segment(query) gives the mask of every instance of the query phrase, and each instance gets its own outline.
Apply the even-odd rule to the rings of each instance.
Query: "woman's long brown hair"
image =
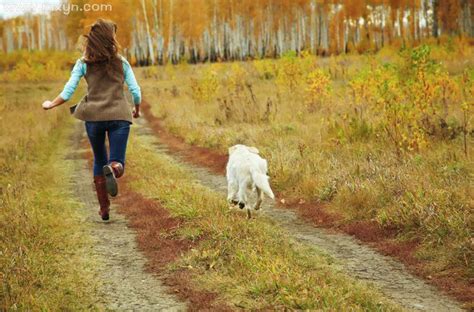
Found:
[[[83,36],[86,38],[84,56],[85,64],[101,64],[105,65],[106,72],[111,75],[121,70],[121,61],[118,55],[118,51],[120,46],[115,37],[115,35],[117,28],[116,24],[111,21],[99,19],[91,26],[90,32]]]

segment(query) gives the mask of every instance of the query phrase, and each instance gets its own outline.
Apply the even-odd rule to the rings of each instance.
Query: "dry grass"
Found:
[[[473,232],[474,216],[472,212],[474,207],[472,145],[474,141],[472,135],[467,135],[468,155],[463,152],[463,137],[460,132],[449,138],[438,135],[416,143],[424,147],[414,151],[407,143],[407,150],[400,152],[381,126],[381,112],[353,99],[348,83],[362,70],[387,63],[404,68],[404,58],[387,50],[376,56],[345,56],[322,59],[307,58],[301,67],[302,71],[315,62],[331,79],[328,98],[322,102],[315,101],[309,102],[303,73],[288,60],[275,61],[269,60],[244,63],[147,68],[141,71],[141,83],[154,115],[161,118],[166,128],[192,144],[211,148],[223,153],[233,144],[240,143],[257,146],[269,161],[273,187],[286,197],[326,202],[329,210],[344,216],[346,222],[375,220],[382,226],[397,227],[400,231],[399,240],[417,239],[422,243],[416,255],[426,261],[435,273],[448,274],[454,271],[467,281],[474,276],[472,262],[474,258]],[[465,48],[436,47],[432,53],[433,60],[442,62],[442,67],[451,73],[453,81],[460,81],[463,70],[473,68],[474,59],[472,49]],[[454,129],[462,123],[461,97],[449,103],[449,129]],[[207,90],[205,96],[196,97],[196,90]],[[468,116],[472,127],[472,110]],[[473,102],[468,96],[464,101]]]
[[[42,82],[46,81],[53,82],[61,78],[66,80],[71,69],[74,64],[76,59],[80,57],[80,52],[58,51],[38,51],[32,52],[25,50],[21,50],[10,53],[0,53],[0,81],[5,82],[24,82],[31,81]]]
[[[67,185],[71,168],[60,161],[66,152],[71,120],[65,109],[51,111],[47,113],[42,112],[40,99],[53,96],[60,86],[57,82],[37,85],[24,83],[18,84],[7,83],[2,85],[0,108],[1,115],[0,130],[1,135],[0,148],[0,215],[0,279],[1,283],[0,302],[0,310],[53,310],[94,310],[96,298],[94,297],[95,285],[91,261],[83,256],[89,245],[78,222],[81,217],[76,213],[79,203],[72,201]]]

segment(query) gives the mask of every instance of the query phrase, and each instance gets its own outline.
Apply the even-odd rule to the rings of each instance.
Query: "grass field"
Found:
[[[95,286],[91,259],[87,255],[88,239],[78,235],[83,232],[79,223],[78,203],[73,200],[69,189],[65,188],[71,168],[59,161],[68,150],[68,137],[71,133],[72,123],[66,109],[43,112],[37,102],[39,97],[53,96],[62,84],[50,82],[38,85],[30,83],[6,84],[2,105],[1,146],[2,186],[1,235],[2,249],[1,260],[2,309],[51,310],[71,309],[80,310],[96,309]],[[316,251],[302,246],[285,237],[283,232],[269,222],[249,222],[242,216],[229,213],[225,202],[221,196],[193,182],[188,173],[169,158],[155,154],[146,142],[133,138],[128,151],[128,170],[132,184],[132,188],[160,201],[174,216],[185,223],[175,232],[166,234],[199,241],[198,246],[169,266],[170,273],[179,268],[190,268],[193,286],[217,293],[220,300],[234,306],[250,308],[286,307],[329,310],[343,307],[354,310],[394,311],[399,309],[374,290],[345,276],[332,264],[332,260]],[[148,176],[153,171],[153,177]]]
[[[322,253],[304,246],[287,237],[283,231],[269,221],[261,218],[249,222],[244,214],[236,214],[231,212],[222,196],[195,182],[191,174],[169,157],[155,152],[152,144],[143,138],[134,136],[129,147],[128,175],[131,180],[131,189],[149,198],[158,200],[162,206],[171,212],[172,216],[180,220],[180,224],[171,231],[159,234],[179,240],[187,240],[196,241],[196,246],[168,266],[168,273],[184,269],[190,272],[193,284],[200,288],[219,294],[219,300],[230,306],[248,310],[271,309],[308,309],[366,311],[391,311],[400,309],[386,300],[377,292],[339,272],[338,266]]]
[[[190,143],[226,153],[229,146],[240,143],[257,146],[269,163],[272,186],[287,200],[323,203],[329,212],[341,216],[341,224],[359,221],[375,221],[382,227],[397,228],[399,241],[419,241],[416,257],[425,261],[427,270],[443,276],[454,274],[465,281],[473,277],[474,246],[472,239],[474,228],[473,160],[472,155],[473,132],[474,56],[470,47],[423,46],[416,49],[399,52],[386,49],[374,56],[343,56],[321,59],[306,55],[300,58],[289,55],[279,60],[257,60],[252,62],[190,66],[186,65],[146,68],[140,71],[140,80],[146,99],[152,104],[152,113],[162,119],[166,128]]]
[[[145,98],[152,106],[152,113],[162,119],[165,128],[189,142],[225,154],[229,146],[240,143],[257,146],[269,162],[272,187],[288,202],[316,203],[335,216],[339,226],[356,222],[375,222],[383,228],[396,228],[400,242],[418,241],[415,257],[424,261],[426,271],[441,276],[449,275],[466,282],[473,278],[472,263],[474,257],[473,232],[473,127],[474,61],[471,47],[425,47],[399,52],[384,50],[377,55],[318,58],[304,53],[300,58],[290,54],[278,60],[258,60],[247,62],[151,67],[136,70]],[[68,141],[73,124],[65,106],[45,113],[40,107],[41,100],[56,96],[67,76],[66,68],[71,64],[66,55],[55,55],[57,63],[42,55],[32,54],[29,61],[13,67],[22,56],[13,54],[0,65],[8,71],[1,74],[0,130],[1,252],[0,257],[1,309],[33,310],[96,309],[96,282],[92,268],[96,264],[87,256],[88,238],[81,235],[79,203],[74,200],[67,184],[72,169],[60,161],[69,150]],[[182,270],[190,274],[192,287],[219,294],[218,300],[245,309],[291,308],[300,309],[392,311],[399,309],[370,287],[343,275],[327,256],[291,240],[273,223],[263,218],[249,221],[240,215],[230,213],[222,197],[195,182],[187,171],[169,157],[155,152],[143,138],[132,136],[127,157],[127,182],[132,190],[160,203],[181,225],[166,235],[193,242],[192,248],[165,268],[170,275]],[[154,220],[141,220],[152,225]]]
[[[0,103],[1,120],[0,125],[0,187],[0,282],[0,310],[47,311],[69,310],[72,306],[76,310],[93,310],[96,302],[95,293],[96,282],[93,275],[93,263],[86,255],[89,242],[86,237],[81,236],[80,216],[78,210],[80,204],[72,199],[68,182],[71,169],[61,161],[68,147],[68,135],[71,129],[71,120],[66,110],[58,110],[45,113],[41,108],[40,98],[54,95],[62,85],[58,83],[4,83],[1,90]]]

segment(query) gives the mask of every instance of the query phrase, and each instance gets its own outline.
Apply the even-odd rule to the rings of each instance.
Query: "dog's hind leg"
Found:
[[[237,193],[239,208],[242,209],[246,206],[247,200],[247,194],[246,189],[247,191],[247,181],[241,181],[239,184],[238,195]]]
[[[232,204],[234,206],[238,204],[237,200],[236,202],[236,197],[238,190],[238,185],[234,182],[230,182],[229,180],[228,185],[228,193],[227,200],[230,206],[228,207],[231,208],[232,208]]]
[[[256,203],[254,207],[255,210],[259,210],[263,201],[264,194],[262,190],[260,188],[256,187],[257,195],[257,199]]]

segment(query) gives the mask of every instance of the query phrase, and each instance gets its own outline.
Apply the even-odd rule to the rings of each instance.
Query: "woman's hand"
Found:
[[[47,100],[43,102],[42,106],[44,110],[48,110],[60,105],[61,105],[67,101],[60,97],[62,96],[58,96],[52,101]]]
[[[42,107],[44,110],[48,110],[54,107],[52,102],[48,100],[47,100],[43,102]]]
[[[133,117],[136,118],[140,117],[140,107],[139,105],[135,105],[135,108],[133,110]]]

